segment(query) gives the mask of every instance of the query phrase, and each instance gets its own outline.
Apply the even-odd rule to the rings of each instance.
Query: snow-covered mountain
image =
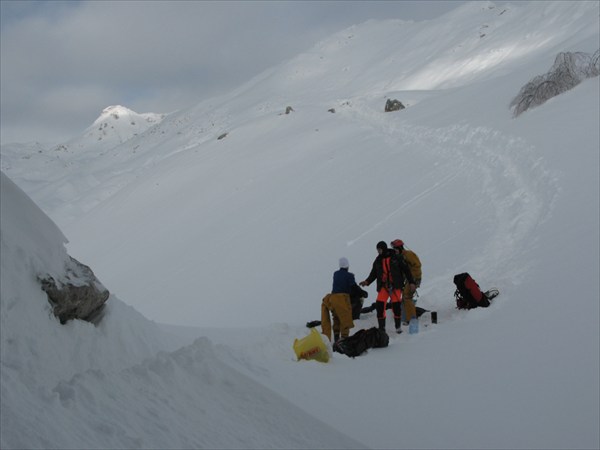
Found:
[[[116,165],[114,152],[130,150],[118,149],[120,145],[143,133],[164,119],[164,114],[149,113],[139,114],[123,106],[117,105],[105,108],[93,124],[77,136],[66,142],[56,145],[49,145],[36,142],[8,144],[2,146],[0,164],[2,170],[14,179],[35,198],[37,202],[50,210],[63,207],[79,195],[99,184],[92,173],[86,174],[88,166],[104,160],[110,165]],[[136,153],[135,143],[130,152]]]
[[[113,295],[112,309],[131,305],[152,321],[196,328],[167,327],[180,339],[209,338],[130,367],[115,367],[104,354],[42,383],[43,365],[36,363],[29,378],[19,380],[27,362],[60,336],[81,337],[80,323],[64,328],[43,315],[43,299],[13,282],[2,288],[2,321],[11,331],[2,333],[2,371],[3,446],[131,447],[343,447],[356,445],[377,448],[597,448],[600,397],[599,254],[599,84],[596,76],[514,119],[508,105],[527,81],[550,70],[558,52],[596,52],[600,44],[598,2],[535,2],[500,5],[473,1],[438,19],[423,22],[371,21],[344,30],[227,94],[170,114],[141,133],[111,147],[99,140],[49,168],[47,150],[22,160],[2,149],[2,170],[54,220],[69,239],[68,252],[90,266]],[[424,274],[418,305],[438,311],[438,327],[423,323],[419,335],[391,335],[390,346],[353,360],[337,355],[326,365],[293,361],[292,341],[306,333],[305,321],[319,318],[321,297],[328,291],[339,256],[347,256],[358,281],[366,278],[375,255],[375,243],[400,238],[422,258]],[[495,286],[502,292],[489,310],[455,311],[452,276],[468,270],[484,288]],[[24,253],[10,246],[3,224],[3,283],[28,275],[31,268],[18,262]],[[214,438],[212,432],[228,433],[208,419],[206,405],[254,439],[248,442]],[[53,439],[49,419],[41,413],[31,416],[47,425],[39,430],[24,416],[39,405],[49,406],[64,433]],[[21,325],[25,317],[12,311],[22,302],[37,310],[35,331]],[[290,417],[296,414],[298,430],[317,429],[315,440],[295,440]],[[396,98],[407,109],[385,114],[385,100]],[[355,327],[375,326],[375,316],[364,315]],[[235,392],[220,402],[208,396],[229,389]],[[271,404],[254,415],[245,408],[255,404]],[[125,319],[114,327],[146,327]],[[86,329],[85,343],[103,330]],[[125,338],[133,347],[147,338]],[[14,342],[27,342],[27,349],[16,351]],[[280,418],[273,427],[267,409]],[[232,379],[224,376],[230,366],[236,372]]]
[[[97,149],[99,147],[109,149],[123,143],[136,136],[142,133],[152,126],[159,123],[164,118],[164,114],[149,113],[139,114],[125,107],[118,105],[114,105],[104,109],[101,114],[88,129],[85,130],[82,136],[74,139],[65,144],[60,145],[56,150],[62,150],[76,152],[89,148]],[[103,141],[96,145],[92,145],[96,141]]]
[[[381,112],[386,98],[398,94],[405,105],[414,107],[442,88],[444,92],[517,72],[519,87],[532,77],[548,70],[557,53],[569,50],[594,52],[598,46],[594,36],[594,16],[582,13],[582,3],[549,2],[542,8],[521,8],[516,5],[497,6],[490,2],[473,2],[437,19],[421,23],[392,20],[366,23],[341,31],[287,62],[264,73],[227,95],[207,100],[190,109],[172,114],[163,123],[161,114],[137,114],[121,106],[111,106],[80,136],[42,152],[11,151],[11,145],[2,147],[2,170],[15,180],[61,225],[65,225],[119,190],[162,160],[176,153],[212,146],[218,137],[255,120],[280,114],[290,105],[302,112],[315,111],[324,116],[326,111],[333,108],[339,113],[368,114],[370,110]],[[430,107],[425,109],[430,117],[440,115],[443,121],[454,116],[455,112],[437,111]],[[506,105],[519,91],[512,89],[499,110],[504,115]],[[49,173],[61,177],[49,186],[44,182]],[[465,23],[459,30],[455,25],[457,18]],[[541,10],[548,20],[539,20]],[[150,129],[140,134],[145,127]]]

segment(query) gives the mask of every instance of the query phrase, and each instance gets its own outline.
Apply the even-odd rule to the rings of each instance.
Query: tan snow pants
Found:
[[[321,322],[322,328],[322,332],[331,342],[331,325],[330,312],[333,317],[333,328],[334,334],[339,334],[343,338],[349,336],[349,331],[354,325],[352,318],[352,310],[349,294],[338,293],[336,294],[328,294],[323,298],[321,310],[322,314]]]

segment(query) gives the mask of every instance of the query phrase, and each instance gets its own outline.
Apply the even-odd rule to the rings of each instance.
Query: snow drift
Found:
[[[2,257],[1,309],[2,351],[1,377],[2,381],[2,448],[151,448],[314,448],[340,446],[347,448],[363,447],[308,415],[276,394],[223,363],[209,340],[204,338],[170,353],[165,351],[180,346],[182,341],[169,335],[115,298],[110,299],[107,313],[97,327],[88,322],[72,321],[63,326],[51,313],[47,300],[37,281],[37,273],[51,272],[59,277],[68,261],[64,236],[34,203],[2,173],[1,178],[2,232],[0,238]]]

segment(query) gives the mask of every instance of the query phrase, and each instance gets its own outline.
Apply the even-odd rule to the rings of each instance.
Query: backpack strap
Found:
[[[391,283],[391,276],[390,263],[391,257],[387,256],[382,259],[382,265],[383,269],[382,280],[385,287],[388,288]]]

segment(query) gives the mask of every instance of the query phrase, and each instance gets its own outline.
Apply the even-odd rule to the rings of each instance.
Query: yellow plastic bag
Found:
[[[311,328],[309,335],[301,339],[295,339],[294,341],[293,348],[298,359],[314,360],[325,363],[329,361],[329,354],[326,343],[324,341],[323,337],[315,328]]]

